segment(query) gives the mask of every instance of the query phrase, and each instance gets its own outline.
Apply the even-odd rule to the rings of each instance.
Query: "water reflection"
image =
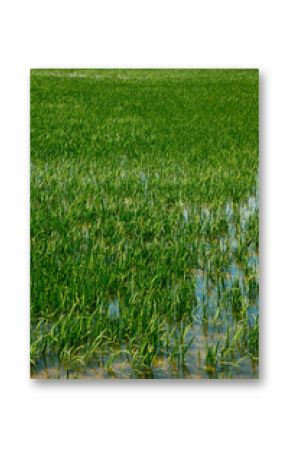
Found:
[[[168,352],[160,343],[160,355],[156,357],[150,369],[144,372],[133,369],[131,360],[127,353],[125,343],[119,355],[109,364],[110,353],[99,355],[94,362],[82,368],[67,370],[60,362],[56,355],[43,356],[32,370],[32,377],[39,378],[182,378],[258,378],[258,359],[253,348],[257,343],[259,311],[259,278],[258,274],[259,258],[255,242],[249,241],[251,220],[258,212],[258,198],[251,196],[246,203],[237,207],[231,202],[227,203],[224,211],[227,221],[227,234],[221,237],[214,243],[206,240],[206,229],[211,219],[211,212],[203,206],[201,210],[201,228],[205,235],[205,239],[198,244],[200,253],[197,266],[192,273],[193,282],[191,311],[186,323],[178,322],[176,314],[173,322],[168,323],[168,334],[173,335],[177,342],[181,339],[185,325],[191,322],[190,330],[186,335],[183,345],[189,345],[185,355],[181,355],[181,350],[173,357],[170,339]],[[120,321],[120,299],[116,296],[108,305],[107,313],[112,325]],[[189,216],[188,209],[183,209],[184,224],[189,225]],[[222,268],[211,257],[217,254],[223,262]],[[140,179],[147,189],[147,177],[141,172]],[[240,244],[243,248],[240,255],[238,253]],[[172,285],[168,284],[168,290],[172,290]]]

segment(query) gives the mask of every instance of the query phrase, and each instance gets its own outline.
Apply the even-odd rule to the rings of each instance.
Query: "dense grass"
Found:
[[[31,70],[31,359],[33,376],[62,376],[64,369],[67,376],[156,377],[256,377],[258,362],[258,251],[259,243],[258,220],[258,70]]]

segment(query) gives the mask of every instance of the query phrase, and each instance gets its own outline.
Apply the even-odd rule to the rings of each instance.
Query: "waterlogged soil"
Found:
[[[151,370],[146,373],[138,374],[132,368],[126,357],[121,357],[114,361],[108,371],[106,364],[108,357],[104,357],[96,363],[90,363],[86,368],[75,370],[68,370],[62,366],[56,357],[47,357],[31,369],[31,377],[37,379],[140,379],[144,378],[159,379],[210,379],[217,378],[222,379],[236,378],[246,379],[248,378],[253,379],[259,377],[258,361],[247,357],[243,357],[237,352],[234,357],[231,357],[231,362],[221,364],[216,371],[206,363],[207,348],[219,342],[224,342],[225,338],[224,334],[209,334],[202,325],[197,324],[192,327],[191,337],[194,336],[194,342],[190,347],[186,355],[185,362],[183,365],[173,364],[164,356],[157,358]]]
[[[83,369],[73,370],[69,370],[62,366],[56,358],[49,358],[38,363],[36,367],[31,367],[31,377],[34,379],[143,379],[212,379],[216,378],[221,379],[254,379],[259,377],[258,361],[253,360],[248,357],[241,357],[237,352],[236,357],[236,362],[232,361],[223,365],[216,371],[206,365],[206,356],[208,345],[221,341],[226,338],[222,335],[216,335],[206,336],[199,334],[202,330],[199,325],[193,326],[192,334],[195,335],[195,342],[187,352],[185,364],[182,366],[172,365],[166,357],[158,357],[151,370],[146,373],[138,374],[133,370],[129,362],[125,358],[113,362],[109,371],[106,367],[106,361],[107,357],[103,357],[103,362],[91,363]]]
[[[181,378],[190,379],[218,378],[251,379],[258,378],[259,374],[258,359],[254,357],[245,356],[237,350],[231,352],[229,360],[219,361],[216,366],[209,365],[207,360],[208,348],[224,346],[227,338],[226,329],[233,329],[228,337],[231,341],[238,325],[233,314],[222,311],[219,316],[212,319],[204,320],[203,310],[205,303],[209,315],[214,316],[218,308],[218,297],[216,285],[208,279],[208,273],[204,270],[195,270],[195,289],[194,294],[197,299],[197,305],[192,312],[192,326],[186,337],[187,342],[193,340],[186,353],[185,360],[181,363],[178,359],[174,361],[170,360],[170,356],[163,355],[156,358],[150,369],[146,372],[139,372],[133,369],[126,353],[126,345],[123,346],[124,353],[114,359],[108,369],[108,361],[111,354],[100,355],[97,360],[88,364],[84,367],[76,369],[66,369],[61,363],[56,355],[46,356],[39,360],[37,364],[31,368],[31,378],[42,379],[132,379],[136,378],[169,379]],[[223,288],[230,290],[237,284],[241,292],[251,304],[247,308],[247,320],[249,325],[253,325],[259,314],[258,295],[254,301],[250,301],[248,285],[245,273],[242,267],[233,261],[224,271]],[[241,222],[245,228],[250,217],[258,211],[258,198],[250,197],[247,204],[240,207]],[[248,254],[247,265],[258,284],[258,275],[259,259],[258,254],[250,250]],[[118,297],[117,297],[108,305],[108,314],[112,321],[117,322],[120,316]],[[234,251],[236,247],[236,235],[231,226],[229,229],[228,244]],[[226,209],[227,220],[231,221],[233,211],[228,203]],[[189,217],[185,213],[184,218],[186,223]],[[225,242],[221,241],[221,249]]]

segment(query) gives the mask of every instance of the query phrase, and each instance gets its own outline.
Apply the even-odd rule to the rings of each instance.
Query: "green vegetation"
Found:
[[[31,361],[33,377],[173,377],[250,378],[258,376],[259,323],[258,318],[258,261],[259,239],[258,202],[258,70],[31,70]]]

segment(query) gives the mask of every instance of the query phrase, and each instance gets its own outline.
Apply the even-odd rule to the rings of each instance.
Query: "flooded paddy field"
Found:
[[[36,378],[174,378],[203,379],[257,378],[259,374],[259,196],[258,173],[258,70],[32,70],[31,75],[31,377]]]

